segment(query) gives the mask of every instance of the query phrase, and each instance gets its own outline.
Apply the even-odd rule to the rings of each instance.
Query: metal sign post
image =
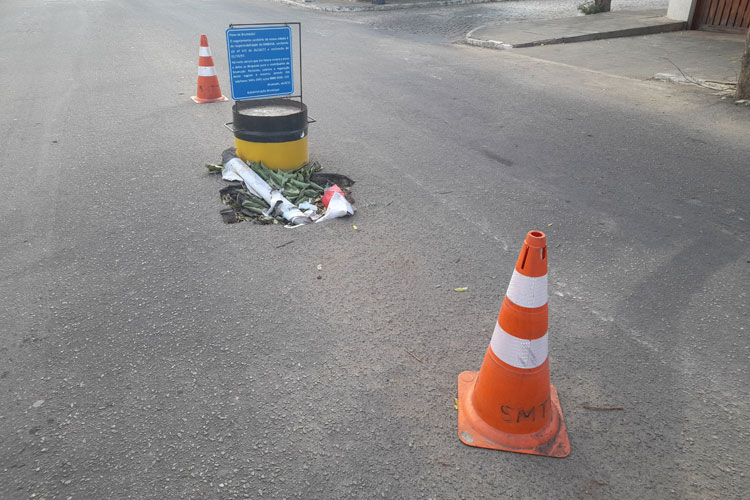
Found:
[[[231,24],[226,31],[227,49],[232,98],[235,102],[232,108],[233,120],[231,129],[235,136],[235,147],[238,157],[247,162],[261,162],[270,168],[281,170],[296,170],[309,161],[308,146],[308,125],[307,106],[302,102],[301,33],[301,23],[279,24]],[[295,72],[295,58],[300,65]],[[295,37],[300,46],[294,46]]]

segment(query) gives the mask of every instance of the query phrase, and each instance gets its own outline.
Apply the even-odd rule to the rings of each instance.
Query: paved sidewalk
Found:
[[[283,3],[294,4],[298,6],[310,9],[331,12],[354,12],[391,10],[413,8],[436,7],[456,5],[465,5],[497,2],[499,0],[380,0],[383,4],[376,0],[275,0]]]
[[[655,79],[683,83],[695,83],[718,91],[734,89],[727,88],[716,82],[736,82],[745,41],[743,35],[687,30],[678,32],[600,40],[582,43],[549,45],[513,50],[516,54],[619,76],[638,79]]]
[[[734,87],[725,83],[736,83],[745,37],[741,35],[684,30],[684,24],[664,17],[666,10],[646,11],[622,11],[578,17],[506,23],[496,22],[473,30],[466,37],[467,43],[487,48],[516,50],[522,55],[605,73],[637,79],[654,79],[700,86],[729,97],[733,94]]]
[[[477,28],[469,33],[466,38],[467,43],[481,47],[502,49],[527,47],[587,41],[621,37],[642,35],[683,30],[686,23],[667,18],[665,9],[641,11],[620,11],[558,19],[536,20],[512,23],[497,22]]]

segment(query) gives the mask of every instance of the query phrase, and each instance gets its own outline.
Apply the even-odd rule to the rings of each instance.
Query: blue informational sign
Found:
[[[231,95],[233,100],[245,100],[292,95],[294,92],[292,42],[291,26],[259,26],[256,27],[230,28],[226,30],[227,49],[229,65]]]

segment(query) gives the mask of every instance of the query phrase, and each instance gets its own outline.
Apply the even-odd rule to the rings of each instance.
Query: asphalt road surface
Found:
[[[748,248],[749,112],[700,90],[610,76],[450,42],[454,39],[378,29],[362,14],[323,14],[267,1],[5,0],[0,5],[0,362],[0,499],[303,499],[655,498],[742,498],[750,488],[748,289],[750,254]],[[224,183],[203,168],[232,143],[230,103],[194,104],[199,36],[207,33],[224,92],[229,92],[224,31],[229,23],[302,21],[304,96],[316,123],[310,126],[310,154],[328,170],[352,176],[358,212],[352,218],[294,229],[221,222],[218,190]],[[469,448],[457,438],[455,401],[458,372],[479,368],[524,235],[535,228],[548,235],[550,270],[550,366],[570,435],[572,454],[564,460]],[[623,410],[590,410],[613,405]]]

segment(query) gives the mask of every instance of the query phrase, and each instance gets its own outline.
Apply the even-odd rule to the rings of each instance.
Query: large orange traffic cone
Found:
[[[460,440],[471,446],[561,458],[570,454],[570,445],[556,390],[550,383],[548,352],[547,258],[546,235],[539,231],[532,231],[527,234],[504,300],[480,372],[466,371],[458,376],[458,432]]]
[[[219,83],[210,49],[208,43],[206,35],[201,35],[199,54],[199,61],[197,91],[197,96],[191,96],[196,103],[201,103],[220,102],[228,100],[221,92]]]

